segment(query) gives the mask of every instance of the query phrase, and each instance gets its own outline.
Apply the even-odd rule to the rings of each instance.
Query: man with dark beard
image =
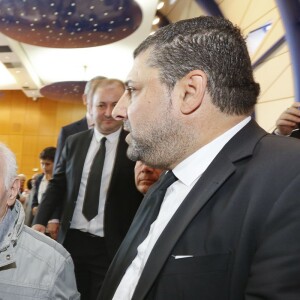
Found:
[[[177,299],[200,300],[300,299],[300,204],[298,191],[300,184],[300,145],[298,141],[268,134],[251,118],[259,91],[259,85],[254,81],[251,63],[245,42],[238,28],[224,18],[200,17],[182,21],[163,27],[144,41],[134,52],[134,63],[126,81],[126,91],[114,109],[113,116],[118,120],[123,120],[129,132],[127,136],[129,158],[139,160],[153,167],[169,170],[151,189],[144,199],[122,244],[109,269],[98,299],[129,300],[172,300]]]

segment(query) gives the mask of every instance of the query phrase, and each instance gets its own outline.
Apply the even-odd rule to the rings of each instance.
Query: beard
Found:
[[[135,161],[139,160],[149,166],[166,170],[175,164],[184,152],[188,144],[186,140],[187,135],[184,134],[185,130],[182,130],[179,122],[172,117],[169,111],[162,112],[150,123],[144,122],[133,129],[132,128],[129,120],[124,121],[124,128],[130,132],[126,139],[128,145],[127,155],[131,160]]]

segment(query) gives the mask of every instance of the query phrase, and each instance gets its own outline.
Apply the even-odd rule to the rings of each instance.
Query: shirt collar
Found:
[[[248,117],[212,141],[195,152],[183,161],[176,166],[173,171],[176,177],[186,185],[189,186],[195,182],[204,172],[213,160],[230,139],[248,123],[251,119],[251,117]]]
[[[106,137],[109,142],[112,143],[116,142],[118,140],[120,133],[122,129],[122,127],[121,127],[116,131],[108,135],[104,135],[97,130],[95,126],[94,129],[94,135],[96,139],[96,140],[99,144],[101,140],[104,137]]]

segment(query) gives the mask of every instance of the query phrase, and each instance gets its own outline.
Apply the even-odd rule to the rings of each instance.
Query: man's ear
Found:
[[[82,95],[82,100],[84,105],[87,105],[87,95],[85,94]]]
[[[17,195],[19,191],[20,186],[20,182],[19,178],[15,178],[8,192],[8,197],[7,204],[8,206],[12,206],[15,203]]]
[[[207,76],[203,71],[199,70],[194,70],[190,72],[182,79],[183,81],[183,87],[185,92],[182,100],[181,107],[181,112],[184,114],[190,114],[192,113],[199,108],[203,100],[206,91],[207,83]]]

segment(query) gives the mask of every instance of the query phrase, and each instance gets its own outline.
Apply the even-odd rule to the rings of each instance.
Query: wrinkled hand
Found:
[[[32,226],[32,230],[33,229],[42,233],[45,233],[46,227],[44,225],[38,224],[36,224]]]
[[[59,223],[48,223],[47,228],[48,231],[52,239],[57,240],[57,236],[59,228]]]
[[[281,135],[290,135],[293,130],[297,128],[298,128],[298,123],[300,123],[300,103],[298,102],[294,102],[291,107],[287,109],[281,114],[276,122],[276,127],[278,131]]]

